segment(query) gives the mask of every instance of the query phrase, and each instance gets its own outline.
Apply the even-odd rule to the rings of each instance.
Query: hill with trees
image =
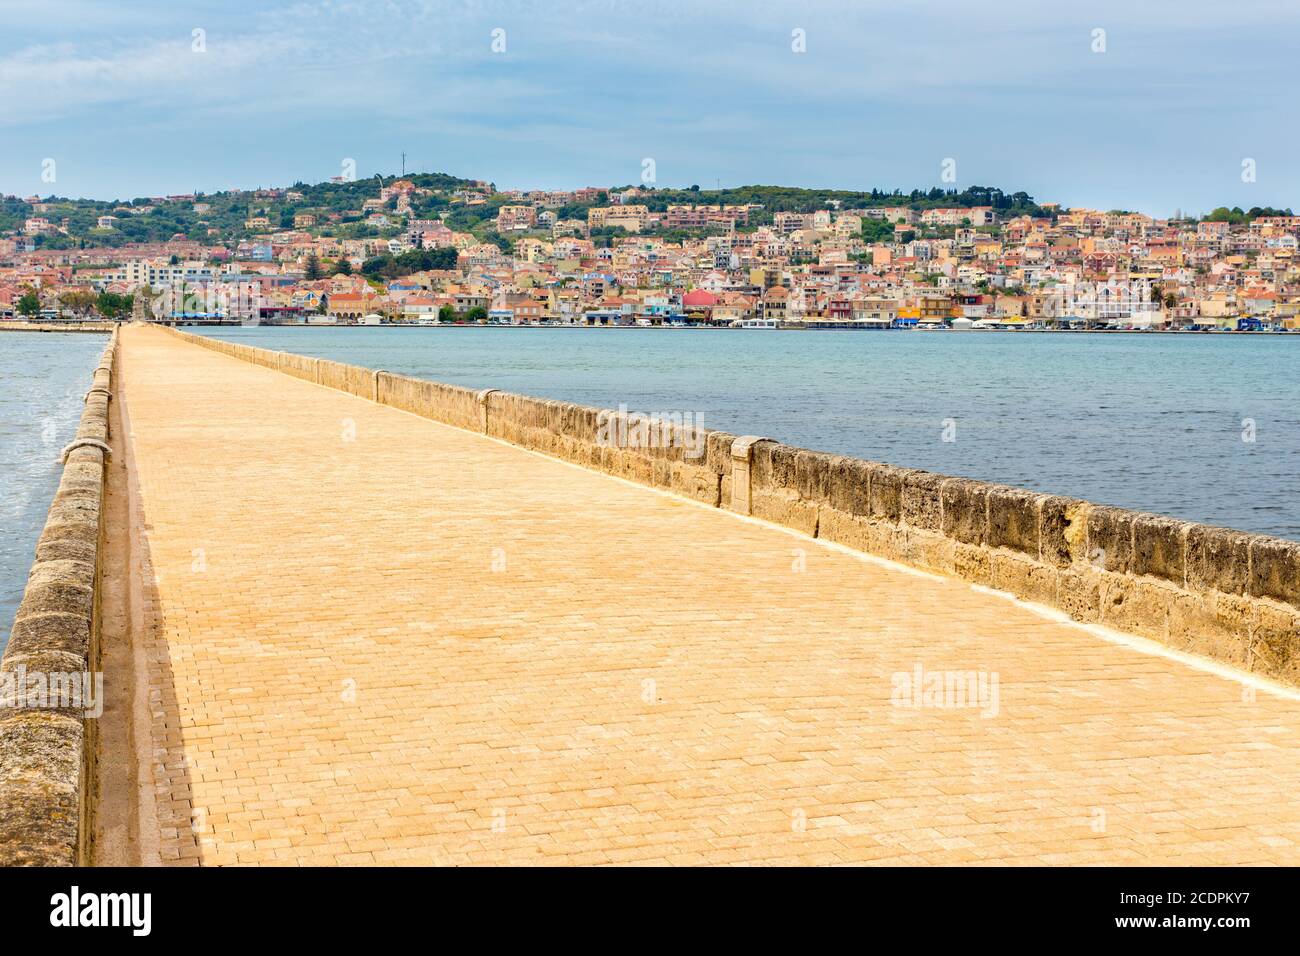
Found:
[[[295,216],[312,215],[311,233],[342,238],[391,237],[401,231],[392,196],[379,211],[393,213],[388,224],[370,222],[364,202],[379,198],[381,189],[398,177],[378,175],[353,181],[294,184],[286,188],[225,191],[177,198],[145,197],[113,201],[44,197],[39,215],[60,226],[66,222],[67,234],[52,233],[36,236],[37,247],[57,249],[122,246],[131,243],[157,243],[179,236],[198,241],[231,244],[295,228]],[[961,190],[952,189],[859,191],[758,185],[713,190],[643,187],[634,201],[659,213],[676,204],[749,205],[759,207],[751,212],[749,228],[770,223],[775,212],[809,212],[830,207],[845,209],[904,206],[919,210],[940,207],[990,206],[1003,216],[1049,214],[1025,192],[1007,193],[996,187],[974,186]],[[416,173],[404,176],[422,191],[412,197],[411,217],[440,218],[453,230],[472,233],[480,240],[509,249],[510,241],[496,232],[495,221],[501,206],[520,202],[517,195],[484,190],[480,201],[469,205],[456,193],[478,187],[474,181],[440,173]],[[18,233],[33,212],[29,203],[14,196],[0,199],[0,232]],[[585,219],[589,208],[608,204],[611,190],[602,190],[589,201],[571,203],[554,211],[559,219]],[[111,227],[100,228],[99,219],[112,216]]]

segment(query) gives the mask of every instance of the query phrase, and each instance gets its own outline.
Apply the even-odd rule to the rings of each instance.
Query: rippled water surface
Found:
[[[1024,487],[1300,540],[1300,336],[965,333],[499,328],[344,328],[262,327],[196,330],[219,337],[479,388],[488,387],[606,407],[625,404],[635,412],[698,412],[706,426],[743,434],[760,434],[803,446]]]
[[[75,434],[96,362],[106,343],[106,335],[68,333],[0,332],[0,651],[6,642],[32,561],[34,549],[61,474],[58,453]]]

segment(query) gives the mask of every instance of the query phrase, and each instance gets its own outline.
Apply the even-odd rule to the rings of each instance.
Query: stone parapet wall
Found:
[[[75,439],[66,450],[62,477],[36,548],[36,556],[0,667],[0,693],[21,688],[21,696],[7,700],[0,710],[0,865],[72,866],[90,861],[97,736],[95,719],[86,715],[86,706],[52,706],[58,696],[40,696],[38,679],[48,691],[53,675],[92,675],[99,671],[99,621],[104,492],[109,431],[109,401],[117,336],[115,331],[96,368]]]
[[[518,445],[640,483],[678,492],[699,501],[718,507],[729,493],[730,447],[735,437],[726,433],[655,423],[653,442],[619,441],[618,436],[628,436],[641,423],[649,425],[649,420],[624,413],[490,390],[480,394],[485,410],[485,433]]]
[[[111,321],[89,322],[81,322],[31,323],[23,321],[0,321],[0,331],[31,332],[57,332],[112,333],[118,325]]]
[[[378,401],[423,417],[434,419],[463,428],[480,431],[480,404],[474,390],[382,372],[377,377]]]
[[[751,514],[862,551],[961,578],[1065,611],[1074,620],[1108,626],[1294,683],[1300,683],[1300,543],[1095,504],[1086,501],[805,450],[769,441],[759,441],[751,447]]]
[[[170,329],[190,342],[311,380],[329,386],[617,476],[783,525],[863,552],[971,581],[1061,610],[1077,621],[1107,626],[1300,685],[1300,543],[1140,513],[1069,498],[802,449],[759,437],[665,427],[649,448],[608,439],[636,430],[632,415],[486,389],[479,392],[379,371],[244,346]]]

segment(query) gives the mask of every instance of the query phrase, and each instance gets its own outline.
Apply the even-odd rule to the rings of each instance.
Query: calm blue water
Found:
[[[634,412],[699,412],[706,427],[767,436],[797,445],[1083,498],[1203,522],[1300,539],[1300,336],[863,332],[818,333],[715,330],[257,327],[195,330],[223,338],[478,388],[489,387],[603,407],[625,404]],[[1243,441],[1244,419],[1253,421],[1254,442]]]
[[[104,335],[68,333],[0,332],[0,652],[6,643],[34,556],[34,549],[62,472],[58,454],[74,435],[83,409],[83,396],[91,384],[93,370],[107,341]]]

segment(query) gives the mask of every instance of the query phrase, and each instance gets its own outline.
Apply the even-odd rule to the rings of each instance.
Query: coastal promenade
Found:
[[[957,578],[918,571],[201,348],[154,327],[121,330],[115,379],[129,485],[136,677],[142,701],[135,730],[139,862],[173,864],[394,864],[723,863],[1300,864],[1300,857],[1300,705],[1296,693],[1218,665],[1155,651],[1143,641],[1082,626]],[[983,692],[960,703],[921,694],[928,674],[977,674]]]

